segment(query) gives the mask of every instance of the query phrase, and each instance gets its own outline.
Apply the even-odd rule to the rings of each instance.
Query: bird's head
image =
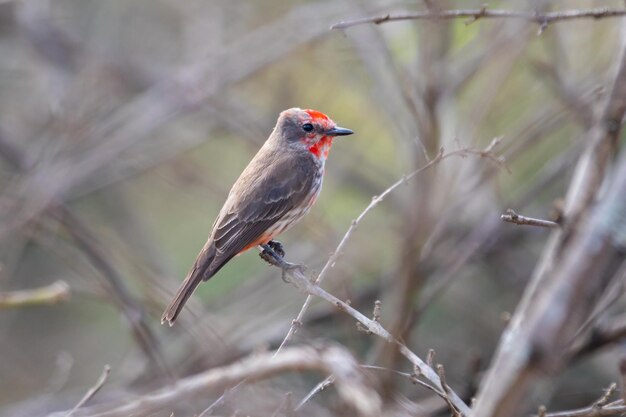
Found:
[[[279,117],[273,134],[278,137],[278,140],[287,142],[284,144],[307,150],[317,158],[323,161],[328,155],[334,137],[354,134],[353,130],[338,127],[334,121],[324,114],[318,111],[310,109],[291,108],[282,112]]]

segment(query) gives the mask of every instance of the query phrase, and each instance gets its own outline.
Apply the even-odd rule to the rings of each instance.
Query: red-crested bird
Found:
[[[284,255],[281,245],[272,239],[289,228],[309,211],[321,191],[325,164],[334,137],[354,134],[351,130],[339,127],[326,115],[316,110],[292,108],[282,112],[270,136],[233,185],[223,206],[213,225],[208,239],[172,301],[166,309],[162,317],[162,323],[173,324],[188,299],[200,283],[211,278],[233,257],[253,247],[268,245],[277,253]]]

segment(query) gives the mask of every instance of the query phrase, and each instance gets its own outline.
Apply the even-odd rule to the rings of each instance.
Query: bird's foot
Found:
[[[284,248],[280,242],[274,240],[270,240],[267,244],[261,246],[262,250],[259,256],[270,265],[282,267],[280,263],[286,263],[283,258],[285,254]]]
[[[274,240],[270,240],[267,245],[279,256],[283,259],[285,255],[285,251],[282,244],[278,241]]]
[[[263,251],[259,255],[262,259],[271,265],[281,268],[282,272],[282,280],[287,283],[290,281],[287,278],[287,271],[295,269],[301,269],[305,268],[301,265],[288,262],[283,259],[285,252],[281,243],[277,241],[272,240],[265,245],[261,245]]]

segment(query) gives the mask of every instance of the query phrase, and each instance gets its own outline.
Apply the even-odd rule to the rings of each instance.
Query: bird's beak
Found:
[[[331,129],[327,131],[326,130],[326,135],[331,136],[345,136],[350,135],[354,133],[352,130],[340,127],[335,127]]]

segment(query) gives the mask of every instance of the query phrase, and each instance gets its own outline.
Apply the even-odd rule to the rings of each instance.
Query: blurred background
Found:
[[[320,271],[350,225],[376,195],[444,150],[483,149],[500,137],[492,154],[505,157],[507,166],[476,154],[447,158],[400,187],[362,220],[323,286],[369,316],[376,298],[382,301],[381,323],[423,358],[431,347],[445,366],[448,383],[469,402],[539,257],[549,230],[502,223],[499,216],[509,207],[526,215],[550,219],[565,190],[595,114],[614,75],[616,62],[626,37],[624,18],[551,23],[540,35],[536,24],[520,20],[409,21],[329,30],[337,21],[397,11],[480,7],[483,1],[435,1],[133,0],[32,0],[0,2],[0,292],[45,288],[60,280],[63,295],[54,305],[6,306],[0,310],[0,415],[37,416],[72,408],[109,363],[110,377],[92,403],[126,398],[166,385],[170,374],[179,379],[280,344],[305,297],[280,279],[280,272],[261,261],[255,250],[238,257],[196,292],[174,327],[160,326],[160,315],[198,253],[233,182],[270,133],[279,112],[289,107],[316,108],[357,134],[336,140],[327,165],[323,192],[309,216],[282,237],[289,261],[305,264],[311,273]],[[413,367],[379,339],[357,331],[354,320],[328,304],[316,300],[291,344],[331,341],[344,345],[361,362],[411,373]],[[619,346],[581,356],[540,391],[549,410],[589,405],[618,375]],[[241,387],[214,415],[279,415],[288,390],[298,402],[325,376],[292,373]],[[389,415],[446,415],[445,403],[407,379],[387,372],[373,372]],[[546,11],[593,7],[624,7],[624,1],[491,1],[488,7]],[[306,402],[302,415],[347,415],[332,387]],[[219,389],[150,416],[198,415],[223,393]]]

